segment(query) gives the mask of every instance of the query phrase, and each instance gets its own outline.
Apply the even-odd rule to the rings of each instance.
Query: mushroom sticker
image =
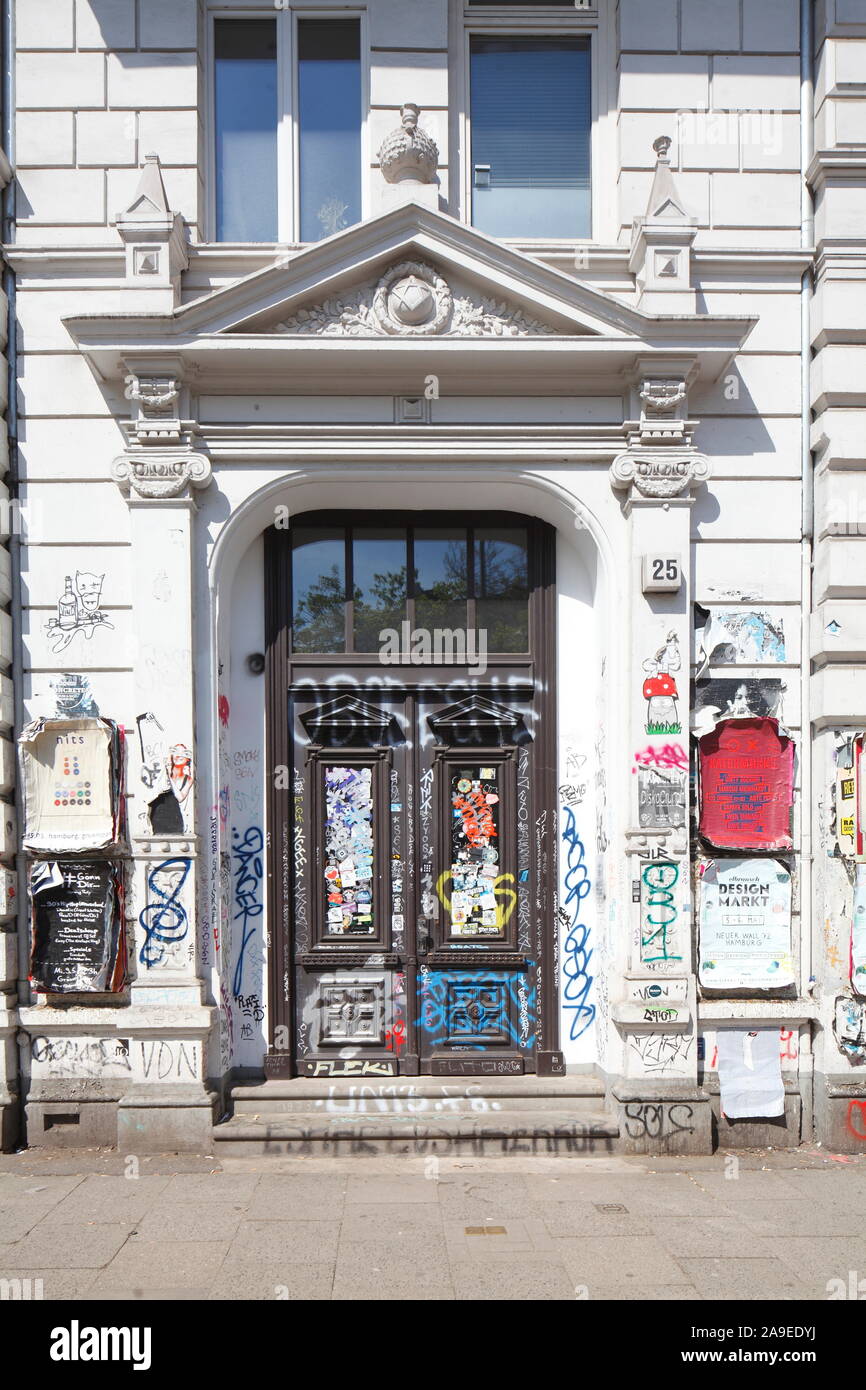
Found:
[[[647,703],[646,733],[650,735],[678,734],[682,731],[677,709],[678,689],[673,673],[681,669],[681,656],[676,632],[669,632],[664,643],[654,655],[643,663],[643,670],[648,673],[643,685],[643,696]]]

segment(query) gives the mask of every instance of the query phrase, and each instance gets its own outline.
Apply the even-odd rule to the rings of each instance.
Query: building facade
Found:
[[[599,0],[597,5],[398,0],[212,5],[204,0],[18,0],[9,27],[15,60],[6,136],[16,187],[6,255],[15,277],[13,482],[22,521],[12,585],[18,752],[18,913],[0,924],[6,1142],[110,1144],[129,1152],[235,1145],[287,1151],[340,1141],[472,1151],[528,1138],[540,1150],[694,1151],[815,1139],[851,1152],[866,1144],[866,944],[859,736],[866,728],[866,590],[859,580],[866,301],[866,4],[861,0]]]

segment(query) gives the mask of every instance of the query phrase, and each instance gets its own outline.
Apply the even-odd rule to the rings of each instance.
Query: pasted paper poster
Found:
[[[855,870],[855,878],[851,935],[851,982],[854,992],[862,997],[866,997],[866,864],[858,863]]]
[[[38,720],[25,727],[19,740],[24,798],[24,823],[23,846],[28,850],[82,852],[102,850],[114,844],[118,836],[120,757],[116,725],[97,717],[72,720]]]
[[[699,740],[700,770],[700,835],[718,848],[779,850],[792,848],[790,827],[793,792],[793,743],[787,735],[781,733],[775,719],[738,719],[723,721],[711,732]]]
[[[718,1059],[717,1063],[722,1114],[728,1119],[749,1118],[775,1118],[784,1115],[784,1084],[782,1079],[778,1023],[771,1027],[750,1030],[731,1028],[720,1028],[717,1033]]]
[[[40,861],[31,865],[30,882],[32,928],[31,978],[36,988],[48,992],[109,992],[121,989],[125,978],[126,955],[122,929],[123,880],[121,867],[117,862],[62,858],[56,862]]]
[[[791,946],[791,877],[785,866],[771,859],[731,859],[711,862],[706,866],[701,882],[700,951],[699,979],[702,986],[716,990],[743,989],[776,989],[794,984],[795,978]]]
[[[638,771],[639,828],[665,829],[685,827],[686,822],[686,803],[687,793],[685,773],[678,769],[660,769],[642,766]]]

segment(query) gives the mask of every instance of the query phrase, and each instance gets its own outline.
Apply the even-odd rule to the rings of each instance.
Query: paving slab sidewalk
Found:
[[[336,1157],[217,1159],[210,1156],[144,1156],[134,1161],[109,1151],[29,1152],[0,1156],[0,1281],[29,1280],[45,1300],[129,1299],[378,1301],[545,1300],[723,1300],[822,1301],[828,1299],[828,1280],[866,1277],[866,1157],[833,1155],[811,1148],[694,1158],[470,1158]]]

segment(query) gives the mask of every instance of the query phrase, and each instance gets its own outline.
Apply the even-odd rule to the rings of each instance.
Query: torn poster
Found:
[[[848,1055],[853,1064],[858,1065],[866,1061],[866,1004],[845,996],[836,998],[834,1016],[834,1032],[839,1048]]]
[[[775,1118],[784,1115],[784,1095],[779,1044],[779,1026],[749,1030],[720,1027],[717,1034],[718,1059],[717,1063],[722,1114],[728,1119],[749,1118]]]
[[[126,954],[123,930],[123,868],[118,862],[63,859],[53,862],[41,861],[30,866],[30,887],[32,936],[31,979],[37,990],[54,993],[117,992],[124,986],[126,971]]]
[[[713,609],[709,610],[705,625],[698,639],[696,679],[700,678],[710,666],[727,665],[761,665],[786,662],[786,647],[782,617],[774,620],[768,612],[761,610],[734,611]]]
[[[854,992],[861,997],[866,997],[866,864],[858,863],[855,870],[855,876],[851,933],[851,946],[850,979]]]
[[[638,808],[640,828],[664,829],[685,827],[686,822],[686,802],[687,794],[685,773],[677,769],[662,769],[642,767],[638,769]]]
[[[18,739],[24,804],[23,848],[33,851],[89,852],[107,849],[120,841],[123,804],[120,788],[122,773],[122,732],[114,722],[103,718],[37,720],[25,727]]]
[[[790,828],[793,799],[794,746],[789,736],[780,732],[777,720],[767,719],[727,719],[699,740],[700,804],[700,835],[716,848],[780,850],[792,848]]]
[[[760,859],[710,861],[705,868],[700,887],[700,950],[699,979],[702,986],[716,990],[747,989],[776,989],[794,984],[795,976],[791,945],[791,876],[785,866],[774,860]]]
[[[721,720],[734,717],[781,718],[785,686],[779,678],[735,680],[728,678],[697,681],[695,688],[692,722],[693,731],[698,738],[708,732]]]
[[[853,740],[845,739],[836,754],[835,807],[836,841],[839,855],[844,858],[854,858],[857,851],[857,786],[862,744],[857,749]]]

